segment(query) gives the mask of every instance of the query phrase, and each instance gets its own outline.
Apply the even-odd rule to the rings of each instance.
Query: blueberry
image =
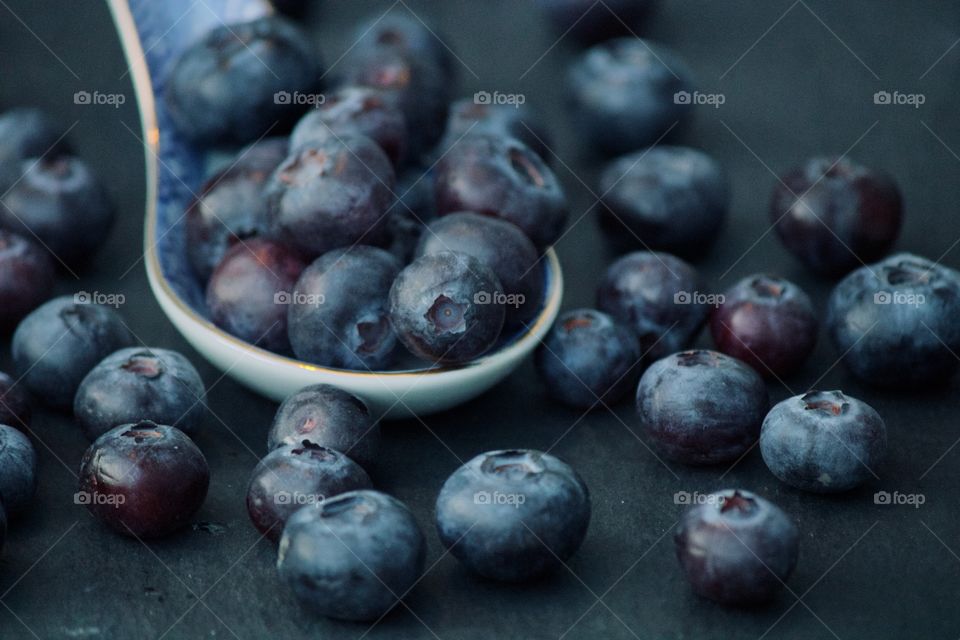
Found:
[[[266,204],[262,191],[267,180],[275,169],[287,156],[287,138],[273,137],[264,139],[247,147],[232,158],[226,167],[217,171],[205,182],[198,195],[187,208],[185,217],[187,252],[192,267],[202,281],[206,281],[229,248],[235,242],[263,234],[266,226],[265,214]]]
[[[698,595],[726,605],[756,605],[773,599],[788,580],[796,564],[799,548],[799,532],[788,516],[776,505],[750,492],[742,490],[726,490],[709,495],[704,502],[689,509],[682,517],[674,536],[677,555],[686,578]]]
[[[199,428],[206,414],[205,388],[199,374],[190,362],[178,352],[157,348],[131,347],[114,352],[93,368],[81,382],[74,400],[74,415],[85,436],[92,441],[115,427],[147,420],[176,427],[192,436]]]
[[[297,510],[303,507],[349,491],[372,488],[372,484],[368,475],[359,465],[338,451],[320,446],[306,440],[300,443],[283,445],[266,456],[254,469],[248,487],[246,501],[248,513],[256,528],[272,541],[278,541],[288,518]]]
[[[387,211],[393,201],[394,172],[386,155],[376,143],[363,136],[345,135],[338,138],[316,141],[299,148],[277,168],[267,187],[267,219],[271,234],[278,240],[296,248],[309,257],[314,258],[331,250],[356,244],[380,244],[386,241]]]
[[[467,362],[481,355],[491,348],[499,336],[504,324],[505,310],[503,303],[493,294],[504,289],[492,269],[470,255],[449,250],[420,257],[400,273],[390,289],[390,323],[402,343],[415,355],[433,362],[455,364]]]
[[[869,266],[858,269],[842,280],[832,292],[828,306],[827,323],[830,335],[846,366],[858,377],[872,385],[894,388],[913,388],[944,382],[958,369],[956,354],[960,352],[960,325],[956,320],[960,315],[960,273],[916,255],[901,253]]]
[[[356,46],[337,64],[338,84],[342,86],[363,86],[378,89],[386,93],[402,110],[407,125],[408,141],[407,158],[415,161],[432,148],[441,138],[449,107],[451,86],[445,71],[428,58],[410,56],[394,47],[370,46]]]
[[[133,344],[133,336],[118,313],[102,305],[77,303],[72,296],[61,296],[47,302],[29,314],[18,326],[13,336],[11,350],[16,372],[28,389],[42,402],[59,409],[71,409],[76,391],[86,374],[101,360],[115,351]]]
[[[268,239],[254,238],[235,245],[228,251],[211,276],[206,289],[206,301],[212,322],[229,333],[247,342],[278,353],[287,353],[290,349],[287,327],[287,316],[290,293],[307,263],[296,251]]]
[[[25,432],[30,424],[32,416],[32,410],[28,396],[23,387],[6,373],[0,372],[0,424],[11,426]]]
[[[863,264],[878,260],[888,253],[899,234],[903,213],[902,197],[894,180],[888,175],[862,166],[844,158],[814,158],[784,174],[775,187],[770,207],[770,215],[778,236],[790,252],[811,270],[826,276],[838,277]]]
[[[533,450],[503,450],[484,453],[468,461],[446,480],[437,499],[436,512],[437,531],[444,546],[469,569],[486,578],[514,582],[534,579],[555,570],[578,550],[587,532],[591,511],[589,492],[581,477],[566,463],[549,454]]]
[[[292,123],[306,106],[302,96],[315,96],[319,93],[322,68],[318,52],[308,37],[297,27],[281,18],[271,16],[244,23],[220,26],[212,30],[185,51],[174,63],[166,80],[164,96],[169,114],[181,134],[198,143],[232,144],[249,142],[270,131],[279,123],[279,130]]]
[[[355,621],[374,620],[384,615],[400,601],[419,579],[424,569],[426,548],[424,536],[409,509],[399,501],[385,494],[369,490],[351,491],[300,509],[288,519],[280,542],[277,565],[280,575],[291,587],[301,603],[316,613],[333,618]]]
[[[847,491],[869,480],[875,473],[874,469],[882,460],[886,447],[886,431],[884,422],[872,407],[839,391],[811,391],[805,394],[794,396],[774,406],[764,420],[760,438],[760,449],[764,460],[772,473],[782,481],[801,490],[819,493],[831,493]]]
[[[732,462],[744,455],[755,443],[769,405],[767,389],[762,379],[754,370],[738,360],[714,351],[698,350],[677,353],[653,363],[641,377],[636,394],[637,410],[649,438],[666,458],[689,465],[707,465]]]
[[[368,407],[362,400],[347,392],[329,385],[318,384],[306,387],[287,397],[277,411],[268,434],[268,452],[287,444],[301,444],[305,441],[341,452],[366,468],[375,462],[380,443],[380,428],[378,422],[371,417]]]
[[[601,220],[612,238],[626,240],[626,244],[641,244],[651,249],[662,250],[689,257],[698,257],[714,243],[727,215],[730,196],[728,182],[719,164],[704,152],[687,147],[659,146],[623,156],[608,164],[600,177]]]
[[[576,408],[592,408],[602,402],[608,405],[617,402],[633,389],[640,372],[637,366],[641,358],[640,344],[630,329],[604,313],[590,309],[579,309],[564,313],[558,319],[536,354],[537,369],[551,396],[560,402]]]
[[[405,116],[394,98],[382,91],[366,87],[343,87],[325,97],[324,102],[307,113],[298,123],[290,136],[290,147],[295,150],[316,141],[324,141],[344,135],[357,134],[368,137],[377,143],[396,167],[403,160],[407,143],[407,130]]]
[[[817,341],[818,321],[811,300],[798,286],[784,279],[759,273],[741,280],[725,293],[722,304],[711,313],[710,328],[715,343],[720,351],[746,362],[764,376],[778,377],[788,375],[796,371],[812,353]]]
[[[622,257],[609,266],[597,290],[597,302],[598,308],[630,326],[640,340],[642,351],[651,362],[688,346],[697,335],[708,313],[708,306],[694,296],[699,287],[700,279],[695,270],[685,262],[669,254],[642,251],[632,253]]]
[[[3,506],[2,501],[0,501],[0,554],[2,554],[7,528],[7,520],[5,510]]]
[[[670,51],[655,43],[637,38],[618,38],[595,46],[583,53],[571,69],[568,82],[576,127],[586,141],[605,153],[619,154],[651,145],[689,119],[691,110],[689,102],[676,99],[676,93],[693,91],[691,75],[685,64]]]
[[[21,166],[22,178],[0,199],[0,226],[38,241],[61,262],[72,268],[84,265],[104,241],[114,222],[114,209],[103,186],[81,159],[67,156],[37,160],[24,160]]]
[[[121,425],[101,435],[86,451],[81,462],[77,502],[85,503],[88,509],[97,519],[119,533],[139,538],[155,538],[167,535],[185,525],[204,503],[209,483],[209,471],[206,459],[190,438],[176,428],[145,421],[134,424]]]
[[[540,7],[551,21],[558,34],[568,35],[580,42],[588,44],[599,42],[613,37],[635,35],[639,32],[656,4],[654,0],[606,0],[599,2],[592,0],[535,0],[536,5]]]
[[[469,211],[502,218],[517,225],[540,248],[545,248],[560,237],[568,216],[567,203],[562,187],[554,174],[539,156],[518,140],[497,135],[472,133],[459,141],[437,164],[435,189],[438,213],[442,215],[458,212]]]
[[[355,31],[355,48],[362,50],[391,52],[409,60],[423,60],[443,71],[445,80],[452,82],[454,69],[454,55],[444,39],[437,35],[435,25],[429,25],[413,14],[408,16],[403,13],[391,12],[384,15],[378,15],[362,22]]]
[[[378,370],[390,365],[395,353],[396,337],[390,325],[388,297],[391,285],[400,270],[400,263],[388,252],[372,247],[358,245],[348,249],[337,249],[320,257],[304,270],[294,288],[288,311],[288,332],[293,351],[301,360],[325,366],[361,370]]]
[[[464,135],[481,133],[504,137],[512,137],[518,139],[549,163],[551,154],[549,147],[550,136],[543,125],[528,106],[521,104],[496,104],[489,102],[481,104],[474,98],[466,98],[455,101],[451,106],[446,128],[444,141],[441,145],[441,149],[448,149],[455,145]]]
[[[9,516],[24,511],[29,505],[35,494],[37,485],[37,457],[33,446],[28,438],[20,431],[10,426],[0,424],[0,503]]]
[[[55,157],[69,153],[69,146],[64,137],[64,131],[44,112],[35,108],[16,108],[0,114],[0,193],[5,192],[20,176],[22,162],[27,159],[45,157]]]
[[[542,307],[545,284],[537,249],[519,228],[503,220],[470,212],[464,212],[445,216],[430,223],[423,232],[415,253],[415,257],[447,251],[455,251],[472,255],[491,269],[503,286],[503,291],[495,292],[506,300],[506,322],[513,324],[523,324],[531,321]]]
[[[0,229],[0,331],[7,332],[14,328],[19,321],[45,300],[55,281],[56,271],[54,260],[49,253],[38,244],[18,234]]]

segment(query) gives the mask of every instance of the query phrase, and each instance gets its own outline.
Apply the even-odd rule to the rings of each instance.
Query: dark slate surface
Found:
[[[0,3],[0,105],[39,104],[74,126],[70,136],[106,179],[119,208],[121,221],[89,272],[61,281],[57,292],[123,292],[127,322],[146,343],[183,350],[196,361],[209,388],[213,416],[197,440],[212,466],[212,489],[195,528],[148,546],[107,533],[72,498],[76,469],[86,443],[68,417],[40,410],[33,425],[41,464],[41,486],[32,512],[13,524],[0,565],[0,638],[359,638],[745,638],[954,638],[960,635],[960,523],[957,518],[959,380],[942,390],[910,395],[870,391],[849,377],[824,339],[806,369],[769,390],[776,401],[813,385],[842,389],[873,404],[888,421],[891,456],[874,484],[839,498],[802,495],[775,482],[755,452],[729,471],[662,467],[637,437],[639,427],[629,404],[583,416],[548,403],[529,363],[491,392],[460,409],[423,420],[386,425],[384,458],[372,472],[378,486],[410,504],[428,535],[430,570],[409,600],[411,610],[394,613],[374,628],[313,619],[301,611],[274,575],[275,550],[248,523],[242,501],[247,476],[262,451],[274,404],[252,395],[199,360],[164,318],[147,288],[142,261],[143,162],[132,90],[105,5],[95,2],[8,2]],[[698,73],[703,90],[726,95],[721,109],[702,107],[684,140],[718,155],[734,180],[733,215],[716,248],[699,263],[712,292],[758,270],[774,270],[806,287],[822,309],[830,285],[807,276],[767,231],[766,205],[776,172],[818,152],[843,153],[896,174],[905,192],[909,217],[899,246],[959,267],[960,137],[955,94],[960,70],[960,8],[939,1],[731,1],[716,3],[674,0],[652,22],[647,33],[679,50]],[[440,550],[431,521],[434,495],[458,462],[484,450],[506,446],[550,449],[576,466],[593,492],[594,516],[586,542],[566,572],[531,586],[502,586],[475,580]],[[800,563],[787,592],[771,607],[747,612],[721,608],[693,597],[678,572],[669,535],[680,511],[673,494],[709,490],[724,486],[748,487],[776,501],[795,518],[803,533]],[[545,113],[556,138],[557,170],[569,191],[575,221],[590,208],[599,161],[588,154],[564,120],[562,75],[573,48],[544,29],[528,1],[409,1],[410,9],[436,20],[462,59],[462,95],[483,89],[522,93]],[[592,304],[594,284],[611,257],[588,213],[558,245],[568,282],[566,308]],[[385,1],[337,0],[316,20],[328,62],[348,47],[348,24],[392,5]],[[128,100],[119,108],[74,105],[77,90],[124,93]],[[873,105],[878,90],[925,94],[921,109]],[[877,490],[925,495],[921,507],[875,505]],[[2,367],[9,369],[9,348],[3,347]]]

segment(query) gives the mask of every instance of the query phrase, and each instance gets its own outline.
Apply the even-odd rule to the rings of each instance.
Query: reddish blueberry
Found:
[[[25,432],[30,424],[32,416],[32,410],[29,398],[24,386],[5,373],[0,372],[0,424],[8,425]]]
[[[87,450],[81,462],[77,499],[101,522],[119,533],[138,538],[155,538],[165,536],[184,526],[204,503],[209,483],[209,471],[206,459],[191,439],[178,429],[146,421],[119,426],[100,436]]]
[[[903,213],[902,196],[894,180],[888,175],[865,167],[845,158],[814,158],[784,174],[775,187],[770,208],[770,215],[778,236],[790,252],[813,271],[831,277],[839,277],[860,266],[880,259],[890,251],[900,231]]]
[[[766,377],[786,376],[796,371],[812,353],[817,341],[818,321],[810,298],[795,284],[777,277],[759,274],[744,278],[725,293],[721,305],[711,312],[710,329],[715,343],[720,351],[745,362]]]
[[[286,522],[293,513],[304,506],[322,501],[348,491],[371,488],[372,484],[368,475],[359,465],[338,451],[317,445],[307,440],[297,443],[283,445],[269,453],[254,469],[247,491],[246,504],[249,516],[257,529],[274,543],[279,540]]]
[[[271,351],[285,353],[290,350],[287,327],[287,318],[291,294],[297,281],[307,264],[298,252],[271,240],[259,238],[239,242],[229,249],[211,276],[206,289],[206,303],[212,322],[229,333],[245,341]]]
[[[707,500],[691,508],[683,515],[674,535],[677,556],[685,576],[698,595],[726,605],[744,606],[761,604],[774,598],[784,587],[796,564],[799,550],[799,533],[796,526],[782,510],[770,502],[750,492],[742,490],[725,490],[707,496]]]
[[[31,311],[41,304],[49,295],[55,281],[56,267],[53,257],[38,244],[18,234],[0,228],[0,331],[10,331]]]

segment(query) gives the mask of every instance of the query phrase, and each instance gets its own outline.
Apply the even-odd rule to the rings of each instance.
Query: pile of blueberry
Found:
[[[562,234],[568,206],[558,179],[537,151],[545,152],[538,126],[524,127],[527,114],[507,106],[450,101],[455,68],[449,51],[416,18],[392,14],[360,26],[360,38],[324,82],[320,57],[307,36],[294,24],[275,16],[213,30],[181,56],[172,68],[164,99],[179,131],[197,145],[223,147],[248,144],[209,177],[186,212],[186,251],[196,276],[206,284],[206,302],[211,321],[231,334],[268,350],[327,367],[376,371],[395,365],[400,347],[428,363],[459,364],[473,360],[495,347],[504,329],[520,329],[537,315],[544,298],[543,251]],[[276,99],[276,95],[302,96],[309,105]]]
[[[181,56],[166,82],[166,106],[182,134],[200,145],[244,147],[208,180],[186,213],[186,251],[196,275],[205,281],[210,318],[226,331],[269,350],[333,368],[376,370],[392,366],[399,346],[432,363],[467,363],[495,346],[505,326],[521,326],[535,317],[544,296],[540,257],[562,233],[568,213],[562,187],[546,161],[549,135],[523,108],[451,100],[455,66],[449,50],[418,20],[393,14],[365,24],[328,83],[310,38],[297,25],[275,16],[213,30]],[[596,289],[596,307],[562,313],[536,353],[536,366],[550,395],[578,410],[611,405],[633,393],[646,438],[665,459],[688,465],[730,465],[758,446],[769,471],[787,485],[813,493],[845,492],[870,480],[886,452],[886,426],[874,408],[839,391],[810,390],[771,407],[766,382],[800,372],[816,343],[820,325],[811,299],[797,285],[771,274],[754,274],[734,284],[715,307],[690,295],[705,288],[691,263],[713,244],[727,216],[730,188],[718,161],[697,149],[661,144],[690,114],[689,104],[675,96],[694,90],[692,75],[676,55],[659,45],[621,35],[640,24],[653,3],[646,1],[536,0],[560,30],[589,45],[569,73],[573,112],[588,142],[613,157],[600,176],[600,223],[628,252],[610,265]],[[188,522],[205,500],[210,478],[206,459],[192,440],[206,416],[204,383],[188,360],[167,349],[139,347],[117,311],[62,296],[44,302],[58,266],[77,269],[102,239],[113,216],[101,186],[40,113],[22,109],[0,115],[0,324],[9,329],[18,381],[0,373],[0,545],[9,519],[26,508],[36,487],[36,454],[29,440],[30,396],[54,408],[71,411],[91,445],[81,460],[79,496],[97,518],[121,534],[144,538],[168,535]],[[280,405],[246,492],[246,507],[255,528],[278,545],[278,571],[302,603],[323,615],[350,620],[377,620],[403,599],[425,570],[426,537],[406,505],[374,488],[368,471],[378,458],[380,426],[361,399],[329,385],[302,388]],[[888,255],[899,232],[904,204],[892,178],[846,159],[817,158],[785,174],[771,198],[770,219],[788,250],[815,273],[840,279],[829,300],[825,327],[848,369],[870,386],[922,386],[946,380],[957,370],[960,345],[960,273],[911,253]],[[448,477],[436,499],[436,530],[442,544],[472,572],[493,580],[523,581],[549,574],[579,549],[592,516],[589,490],[573,468],[547,452],[505,449],[478,454]],[[714,492],[683,515],[674,536],[680,566],[696,592],[724,604],[754,604],[775,597],[798,562],[799,530],[779,507],[745,489]],[[717,350],[690,348],[707,325]],[[892,304],[893,297],[925,300],[925,304]]]

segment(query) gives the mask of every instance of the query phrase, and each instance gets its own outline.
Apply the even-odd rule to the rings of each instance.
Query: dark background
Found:
[[[69,137],[105,180],[120,210],[119,223],[90,270],[60,283],[58,294],[81,290],[124,293],[123,316],[146,344],[182,350],[196,363],[208,386],[211,416],[197,442],[211,463],[211,492],[193,527],[149,546],[109,533],[73,501],[76,468],[87,443],[68,417],[38,410],[32,433],[40,458],[40,487],[33,510],[12,525],[0,565],[0,638],[314,637],[453,638],[955,638],[960,634],[960,545],[958,448],[959,381],[927,394],[880,393],[861,386],[843,368],[825,335],[804,371],[769,388],[774,402],[813,386],[841,389],[870,403],[886,418],[890,456],[872,485],[835,498],[802,494],[776,482],[756,451],[730,470],[664,467],[645,447],[630,403],[584,416],[548,402],[530,362],[478,400],[441,415],[385,425],[383,458],[372,471],[376,484],[411,505],[429,539],[428,572],[407,602],[413,611],[397,610],[374,628],[315,619],[301,611],[275,574],[275,549],[249,524],[243,503],[247,476],[261,455],[274,404],[251,394],[202,361],[173,330],[150,294],[142,264],[143,154],[134,93],[106,5],[92,0],[61,1],[1,0],[0,5],[0,106],[40,105],[74,128]],[[960,61],[960,7],[941,1],[725,1],[670,0],[644,32],[677,50],[697,73],[702,91],[725,94],[722,108],[701,107],[682,140],[715,154],[729,171],[735,193],[730,219],[716,248],[698,263],[712,293],[722,291],[747,274],[769,270],[796,281],[823,307],[831,284],[808,276],[768,232],[766,205],[777,173],[814,154],[850,152],[851,158],[895,174],[906,196],[907,222],[898,247],[960,267],[956,244],[960,235],[960,117],[956,101]],[[334,0],[312,19],[328,64],[350,46],[350,27],[363,17],[411,9],[435,22],[461,58],[461,95],[480,90],[523,93],[553,129],[556,171],[568,189],[574,225],[558,246],[567,282],[565,308],[593,304],[593,288],[611,256],[589,211],[600,165],[564,119],[562,78],[575,46],[545,28],[529,0],[439,1]],[[442,482],[461,462],[484,450],[506,447],[546,448],[573,464],[590,487],[595,511],[584,547],[556,577],[533,585],[507,586],[476,580],[443,551],[432,528],[433,502]],[[775,501],[794,517],[802,533],[800,562],[786,592],[771,606],[752,612],[726,609],[694,597],[679,572],[669,535],[681,511],[674,492],[703,492],[730,486],[749,488]],[[877,90],[925,94],[922,108],[873,105]],[[75,90],[125,94],[122,108],[73,104]],[[925,495],[922,507],[876,505],[877,490]],[[9,349],[5,343],[1,365],[9,371]]]

